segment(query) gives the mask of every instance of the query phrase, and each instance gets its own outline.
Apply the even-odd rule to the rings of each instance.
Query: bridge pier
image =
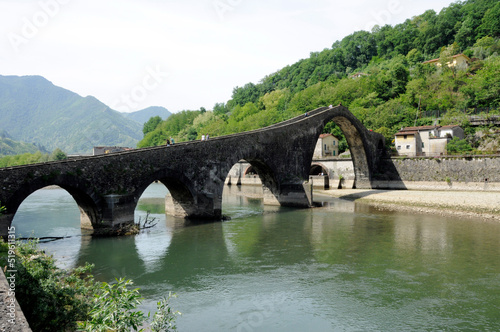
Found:
[[[359,179],[359,181],[356,177],[354,184],[354,188],[357,189],[373,189],[373,187],[370,180],[365,178],[363,179]]]
[[[300,207],[307,208],[313,206],[310,194],[310,187],[309,182],[304,182],[300,184],[285,184],[280,186],[280,192],[278,200],[282,206],[295,207]]]
[[[279,200],[278,200],[274,194],[268,187],[264,186],[262,186],[263,190],[263,203],[264,205],[275,206],[279,206],[281,205]]]
[[[270,189],[264,185],[263,188],[263,201],[264,205],[276,206],[299,207],[309,207],[313,206],[312,199],[310,193],[310,187],[309,182],[305,182],[302,184],[286,184],[281,186],[278,193],[276,194]]]
[[[11,225],[11,223],[14,217],[14,214],[10,214],[6,213],[2,215],[0,215],[0,238],[2,238],[6,241],[7,241],[8,233],[8,229]]]
[[[96,235],[110,235],[130,229],[134,226],[135,222],[134,217],[135,213],[136,203],[133,195],[104,195],[104,205],[102,208],[102,217],[101,221],[97,223],[93,223],[93,228]],[[82,226],[87,223],[87,217],[82,215],[81,220]]]
[[[222,198],[218,195],[212,194],[198,195],[192,200],[183,200],[175,199],[170,193],[165,196],[165,210],[166,214],[181,218],[189,219],[212,220],[222,220],[222,214],[221,207],[222,205]]]

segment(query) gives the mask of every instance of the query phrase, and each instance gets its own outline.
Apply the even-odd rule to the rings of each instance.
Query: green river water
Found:
[[[79,226],[79,211],[73,199],[62,189],[41,190],[33,194],[23,203],[14,220],[18,236],[73,236],[67,239],[41,245],[58,259],[59,265],[68,268],[88,262],[95,264],[94,275],[99,280],[110,282],[119,277],[131,278],[145,299],[141,309],[155,311],[155,302],[172,290],[178,297],[171,302],[174,309],[183,313],[177,320],[178,331],[483,331],[500,331],[500,224],[472,219],[377,211],[366,205],[330,198],[324,198],[323,207],[303,210],[263,206],[261,200],[241,196],[241,188],[235,186],[224,189],[223,213],[231,217],[230,221],[188,226],[183,220],[165,216],[163,199],[167,189],[162,185],[153,183],[144,194],[136,211],[136,218],[143,217],[148,210],[158,221],[157,227],[133,237],[97,238],[82,236]],[[261,188],[246,188],[245,191],[258,193]]]

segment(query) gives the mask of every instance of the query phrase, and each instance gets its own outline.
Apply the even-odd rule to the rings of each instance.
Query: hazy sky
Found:
[[[174,112],[185,109],[212,108],[216,102],[225,102],[230,98],[233,88],[250,82],[257,83],[266,75],[308,56],[310,52],[331,47],[332,43],[358,30],[370,30],[373,25],[396,24],[430,9],[438,12],[453,1],[447,0],[352,0],[348,1],[306,0],[103,0],[0,0],[0,75],[41,75],[57,85],[73,91],[83,96],[92,95],[113,108],[122,111],[134,111],[150,106],[163,106]]]

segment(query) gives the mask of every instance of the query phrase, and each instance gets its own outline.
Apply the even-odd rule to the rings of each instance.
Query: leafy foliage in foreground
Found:
[[[88,331],[106,331],[110,330],[121,331],[126,331],[130,329],[139,330],[141,324],[144,320],[144,314],[139,311],[133,311],[140,303],[141,297],[138,289],[131,289],[127,288],[133,284],[130,280],[119,279],[115,284],[101,283],[99,294],[96,294],[93,300],[93,307],[89,314],[90,319],[78,325]]]
[[[216,103],[211,113],[202,108],[198,111],[185,111],[158,124],[154,130],[149,130],[138,146],[142,147],[160,145],[170,136],[179,142],[196,139],[207,133],[212,137],[260,128],[287,119],[318,107],[342,103],[369,128],[384,135],[389,145],[393,136],[401,127],[432,124],[432,115],[451,110],[484,107],[500,109],[500,56],[500,26],[498,22],[499,2],[495,0],[470,0],[451,4],[438,14],[431,10],[395,26],[374,27],[372,32],[358,31],[333,44],[331,48],[318,52],[312,52],[309,57],[265,77],[257,84],[250,83],[234,88],[232,98],[226,103]],[[446,66],[456,53],[463,53],[475,60],[468,69]],[[345,139],[336,126],[331,125],[326,130],[340,138],[345,149]],[[439,57],[440,69],[423,61]],[[362,73],[356,79],[353,73]]]
[[[129,288],[133,283],[129,280],[120,279],[114,284],[96,282],[90,272],[93,266],[88,264],[84,267],[80,267],[68,272],[56,267],[54,259],[38,249],[38,241],[31,241],[26,243],[16,242],[16,296],[32,329],[36,331],[74,331],[78,328],[88,331],[144,331],[141,327],[146,324],[146,319],[150,316],[136,310],[142,299],[138,290]],[[175,318],[179,313],[171,309],[168,302],[171,296],[158,302],[158,310],[155,314],[151,326],[151,331],[176,331]],[[7,264],[6,256],[9,248],[7,244],[0,242],[0,268]]]
[[[76,321],[86,319],[91,304],[87,295],[96,291],[92,276],[88,274],[93,266],[87,265],[69,272],[57,268],[53,258],[46,255],[37,248],[37,242],[32,241],[23,244],[17,243],[16,248],[16,297],[20,304],[31,327],[35,331],[51,331],[72,330],[76,329]]]

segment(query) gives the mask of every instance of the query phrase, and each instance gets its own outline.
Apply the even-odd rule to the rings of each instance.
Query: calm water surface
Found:
[[[93,239],[82,235],[79,226],[79,211],[73,199],[62,189],[37,191],[24,202],[14,220],[18,236],[74,236],[67,239],[44,244],[44,248],[55,255],[62,267],[72,267],[89,262],[95,264],[94,274],[97,279],[110,282],[119,277],[132,278],[145,298],[142,309],[154,311],[156,302],[171,291],[178,295],[171,305],[184,314],[177,321],[179,331],[362,331],[459,330],[500,331],[500,225],[476,220],[372,211],[368,206],[329,198],[321,208],[300,210],[263,206],[261,200],[242,197],[239,187],[226,188],[224,192],[223,213],[232,217],[231,221],[198,225],[186,225],[183,220],[165,216],[163,202],[166,191],[164,185],[152,184],[144,194],[136,211],[136,219],[144,217],[147,210],[159,221],[156,227],[135,237]]]

